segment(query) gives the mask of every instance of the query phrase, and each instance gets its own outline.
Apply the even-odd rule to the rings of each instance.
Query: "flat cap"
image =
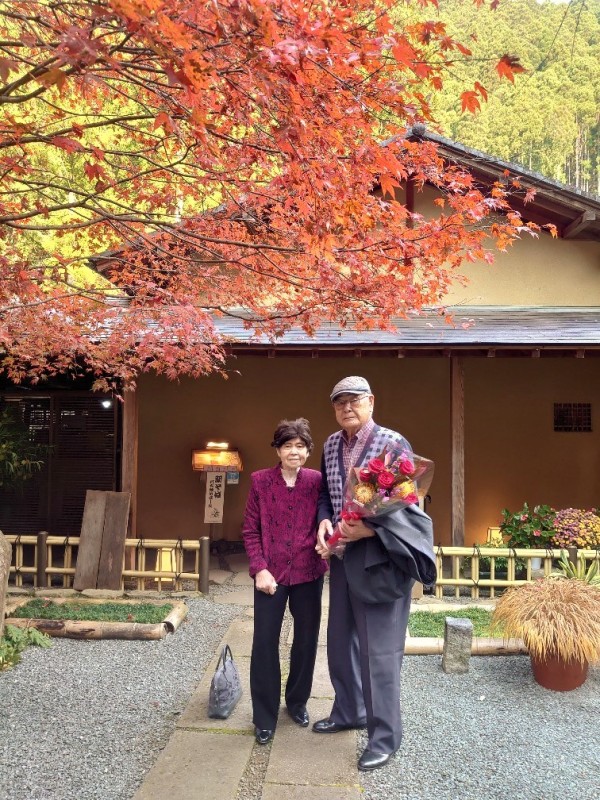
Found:
[[[334,387],[330,395],[331,401],[335,400],[336,397],[343,394],[353,394],[357,395],[364,394],[372,394],[368,381],[364,378],[359,376],[349,376],[339,381]]]

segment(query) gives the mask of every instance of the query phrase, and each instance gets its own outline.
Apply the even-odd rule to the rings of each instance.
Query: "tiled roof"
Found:
[[[245,330],[242,320],[229,317],[217,318],[216,324],[220,334],[242,345],[285,348],[387,347],[455,347],[459,346],[482,347],[507,346],[575,347],[600,347],[600,307],[534,307],[460,306],[447,309],[453,320],[451,325],[438,311],[429,310],[418,316],[395,320],[396,331],[342,329],[338,324],[323,324],[311,338],[300,329],[292,329],[274,342],[263,336],[255,336],[252,331]]]

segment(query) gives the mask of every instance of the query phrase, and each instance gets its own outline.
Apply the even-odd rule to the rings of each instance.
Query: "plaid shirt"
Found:
[[[323,484],[319,497],[318,510],[318,522],[328,518],[334,525],[339,521],[343,505],[346,479],[350,466],[359,466],[380,455],[386,445],[393,445],[412,452],[411,446],[401,434],[373,423],[359,447],[359,442],[353,442],[354,437],[348,442],[342,430],[331,435],[325,442],[321,465]],[[348,450],[347,460],[349,466],[346,466],[346,454],[344,450]]]
[[[367,422],[356,434],[349,438],[346,432],[342,431],[341,437],[342,441],[343,458],[344,470],[347,476],[350,469],[358,458],[368,438],[375,426],[374,420],[371,417]]]

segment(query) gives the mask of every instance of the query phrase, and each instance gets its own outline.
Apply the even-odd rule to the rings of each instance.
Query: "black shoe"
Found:
[[[308,727],[309,723],[309,716],[305,706],[301,706],[294,710],[288,708],[288,712],[293,721],[297,724],[303,727]]]
[[[274,735],[274,730],[267,729],[263,729],[255,728],[255,738],[257,743],[261,745],[265,745],[269,743],[272,739]]]
[[[327,718],[318,721],[314,723],[312,728],[314,732],[321,733],[334,733],[352,729],[362,729],[366,728],[366,724],[350,725],[344,725],[336,723]]]
[[[393,754],[386,754],[374,752],[367,749],[365,749],[358,761],[358,769],[362,771],[370,771],[382,767],[387,764]]]

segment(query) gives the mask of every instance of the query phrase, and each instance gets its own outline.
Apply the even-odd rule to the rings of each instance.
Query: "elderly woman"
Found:
[[[285,698],[288,713],[299,726],[308,727],[309,721],[306,705],[311,690],[317,649],[320,619],[323,575],[328,567],[315,551],[317,505],[322,479],[320,471],[303,468],[313,445],[308,420],[301,418],[293,421],[283,420],[275,431],[272,444],[279,458],[279,465],[252,473],[243,527],[243,539],[249,559],[249,571],[254,580],[254,632],[250,676],[250,682],[256,740],[259,744],[267,744],[272,738],[277,724],[281,687],[281,671],[279,657],[279,642],[284,612],[288,603],[294,622],[294,633]]]

